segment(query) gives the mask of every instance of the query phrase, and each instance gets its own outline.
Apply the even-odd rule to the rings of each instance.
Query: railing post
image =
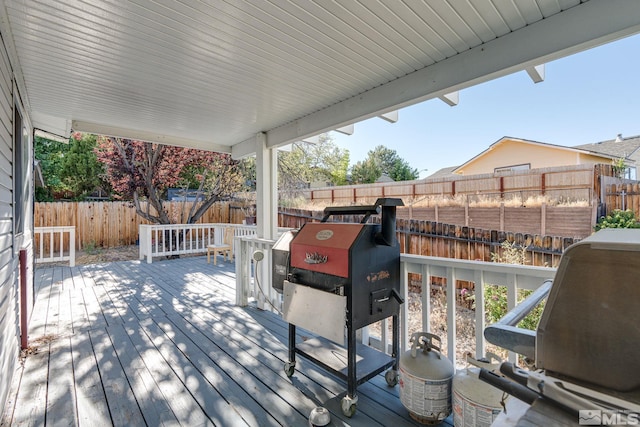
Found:
[[[422,298],[422,331],[427,332],[431,332],[430,322],[431,304],[431,269],[429,265],[422,266],[421,296]]]
[[[139,247],[139,260],[143,260],[146,254],[146,235],[147,231],[146,228],[147,226],[143,224],[140,224],[139,227],[138,243]]]
[[[235,256],[236,282],[236,305],[243,307],[248,305],[249,270],[250,262],[247,257],[249,243],[244,239],[239,239],[240,243],[240,247]]]
[[[152,238],[153,230],[152,226],[149,226],[146,238],[146,243],[148,248],[146,252],[147,261],[148,265],[152,263],[152,254],[153,250],[152,245]],[[156,246],[158,242],[156,240]]]
[[[507,311],[511,311],[516,306],[517,302],[517,280],[515,274],[508,274],[506,279],[507,293]],[[513,352],[509,352],[508,358],[510,362],[515,363],[517,362],[517,355]]]
[[[484,309],[485,305],[484,298],[484,273],[480,270],[475,270],[474,275],[475,309],[475,324],[476,346],[476,360],[485,357],[486,347],[484,338],[485,320],[485,316]]]
[[[69,251],[70,263],[70,267],[74,267],[75,265],[75,231],[76,233],[75,226],[69,230],[70,234],[70,239],[69,237],[70,244]]]
[[[409,294],[408,289],[409,285],[408,274],[408,270],[406,262],[401,262],[400,267],[400,274],[402,298],[404,299],[404,304],[402,304],[402,309],[400,315],[400,334],[401,338],[400,345],[400,354],[404,354],[406,352],[409,340]]]
[[[447,355],[454,367],[456,364],[456,278],[455,269],[451,267],[447,267],[446,272],[446,278],[447,282],[446,289],[447,313]]]

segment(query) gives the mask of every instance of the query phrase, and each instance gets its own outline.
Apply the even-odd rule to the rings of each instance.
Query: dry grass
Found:
[[[456,352],[457,368],[462,368],[466,366],[465,362],[467,353],[475,354],[475,312],[465,307],[456,306]],[[446,300],[443,292],[439,292],[432,296],[430,302],[431,306],[430,321],[431,333],[437,335],[441,340],[443,354],[446,354],[448,341],[447,336],[447,317]],[[420,293],[410,292],[409,297],[407,302],[409,310],[409,333],[410,337],[413,333],[425,331],[422,325],[422,303]],[[370,326],[370,333],[374,336],[380,336],[380,330],[381,324],[379,322]]]
[[[483,207],[487,208],[492,207],[497,208],[503,205],[506,207],[539,207],[544,204],[549,206],[568,207],[584,207],[589,206],[588,200],[577,200],[540,195],[532,196],[521,195],[519,192],[513,194],[505,194],[504,199],[497,195],[487,195],[481,194],[475,195],[459,194],[455,196],[424,196],[413,199],[409,198],[403,198],[405,206],[420,207],[463,207],[467,205],[470,207]],[[337,202],[328,204],[325,202],[313,202],[301,197],[300,198],[292,199],[283,204],[288,208],[292,208],[316,211],[322,211],[325,207],[332,206],[343,206],[347,205],[354,206],[375,204],[376,198],[366,199],[360,199],[354,203]]]
[[[576,207],[590,206],[588,200],[574,200],[560,199],[542,195],[528,196],[517,193],[513,194],[505,194],[504,199],[497,195],[486,195],[482,194],[474,195],[459,194],[453,197],[447,196],[427,196],[416,199],[409,203],[414,207],[431,207],[435,206],[444,207],[460,207],[468,205],[470,207],[499,207],[504,204],[505,207],[539,207],[544,204],[551,206]]]

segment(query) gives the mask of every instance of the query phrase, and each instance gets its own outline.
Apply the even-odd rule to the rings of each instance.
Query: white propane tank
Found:
[[[424,332],[413,333],[411,340],[412,348],[400,357],[399,370],[399,391],[401,402],[409,411],[410,417],[423,424],[437,424],[443,421],[451,412],[451,383],[455,370],[450,360],[441,355],[441,341],[438,336]],[[438,341],[438,345],[434,345],[434,341]]]
[[[500,390],[479,379],[480,367],[492,371],[498,369],[502,360],[492,353],[488,353],[486,359],[475,359],[467,355],[467,361],[470,366],[457,372],[452,381],[453,418],[455,427],[490,427],[495,419],[502,410],[502,404],[504,393]],[[493,364],[490,359],[495,360]]]

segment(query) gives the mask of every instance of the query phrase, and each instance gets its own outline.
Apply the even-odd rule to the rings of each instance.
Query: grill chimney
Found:
[[[617,134],[617,136],[615,140],[615,142],[622,142],[623,138],[622,139],[622,134]]]
[[[374,204],[382,207],[381,220],[381,231],[375,235],[375,240],[378,245],[394,246],[396,241],[395,235],[396,229],[396,206],[405,206],[401,199],[395,198],[378,198]]]

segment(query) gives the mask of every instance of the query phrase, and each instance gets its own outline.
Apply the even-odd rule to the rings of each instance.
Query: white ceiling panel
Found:
[[[81,130],[116,134],[154,141],[230,152],[238,156],[251,153],[257,134],[265,134],[268,147],[274,147],[456,91],[463,88],[640,31],[640,2],[627,0],[149,0],[0,0],[0,30],[14,62],[17,82],[35,126],[49,132],[68,132],[71,124]]]

